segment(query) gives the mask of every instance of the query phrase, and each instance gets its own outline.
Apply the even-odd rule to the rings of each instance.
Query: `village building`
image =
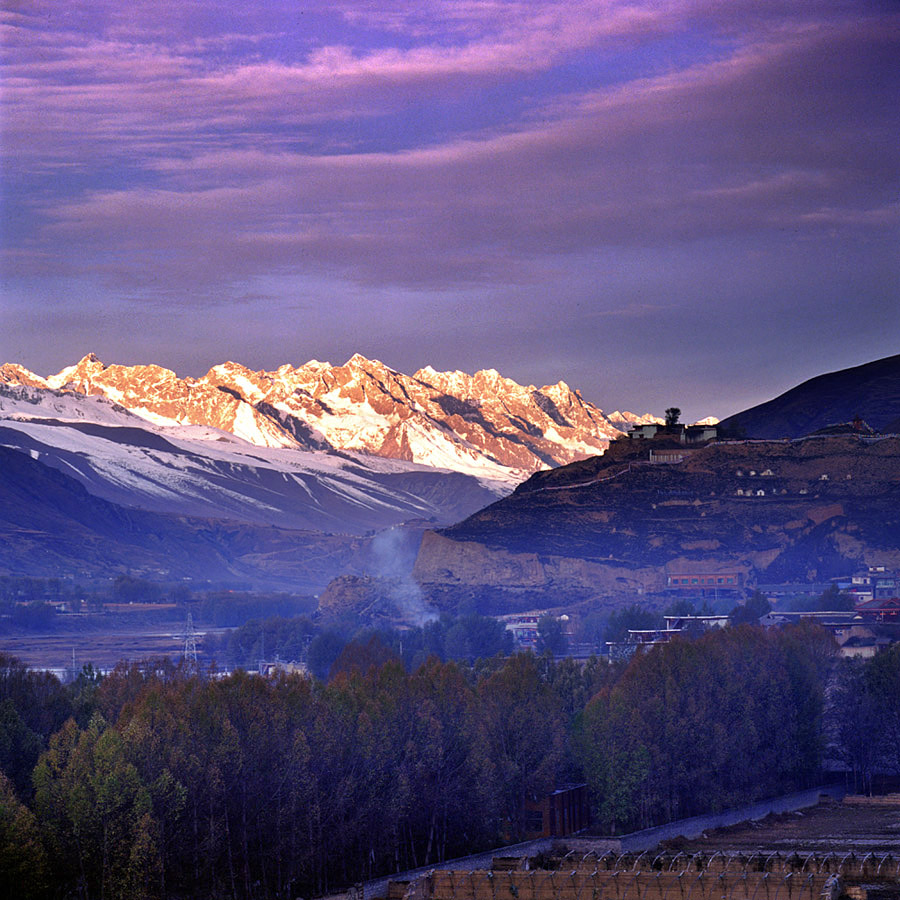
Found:
[[[718,436],[718,425],[691,425],[677,424],[668,426],[657,423],[650,423],[635,426],[629,431],[628,436],[633,439],[659,439],[664,438],[673,439],[685,444],[698,444],[716,440]]]
[[[563,784],[546,797],[536,798],[528,798],[525,802],[525,820],[526,840],[565,836],[581,831],[590,825],[590,806],[587,783]]]
[[[737,570],[714,571],[704,570],[690,572],[686,571],[671,571],[666,574],[666,589],[680,592],[705,593],[714,593],[718,590],[739,591],[744,588],[744,573]]]

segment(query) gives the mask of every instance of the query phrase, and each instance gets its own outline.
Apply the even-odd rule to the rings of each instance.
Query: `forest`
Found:
[[[28,898],[225,898],[253,900],[318,896],[361,880],[500,845],[523,835],[525,798],[542,796],[562,782],[588,781],[597,833],[615,833],[820,783],[824,753],[842,760],[863,789],[877,772],[900,771],[900,645],[858,665],[838,660],[831,636],[812,625],[767,631],[747,624],[661,645],[621,666],[594,659],[584,665],[527,652],[460,663],[432,657],[409,669],[375,637],[346,646],[328,679],[198,671],[163,660],[121,666],[102,679],[88,667],[68,686],[9,657],[0,658],[0,894]]]

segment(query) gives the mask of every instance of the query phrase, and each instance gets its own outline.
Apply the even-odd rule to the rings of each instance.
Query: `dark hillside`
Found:
[[[900,416],[900,354],[858,366],[815,377],[769,401],[729,417],[721,423],[723,429],[741,431],[746,438],[765,439],[798,438],[833,424],[851,422],[858,417],[877,431],[892,429]]]
[[[320,534],[216,520],[172,516],[119,506],[90,494],[78,481],[37,461],[24,453],[0,446],[0,574],[23,575],[105,577],[121,573],[137,574],[149,577],[186,578],[278,584],[288,578],[296,586],[319,589],[331,579],[331,567],[322,568],[322,559],[344,559],[346,565],[360,544],[360,539],[341,535],[325,536]]]

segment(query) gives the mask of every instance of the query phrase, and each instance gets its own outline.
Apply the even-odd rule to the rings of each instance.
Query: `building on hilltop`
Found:
[[[633,439],[658,439],[665,438],[674,439],[684,444],[698,444],[716,440],[718,436],[718,426],[705,424],[701,425],[691,425],[677,424],[668,426],[655,423],[634,426],[627,435]]]

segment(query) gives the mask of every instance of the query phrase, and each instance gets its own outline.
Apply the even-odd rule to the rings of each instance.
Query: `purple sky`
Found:
[[[859,0],[445,1],[161,0],[132,4],[116,0],[15,0],[2,13],[2,291],[0,357],[48,375],[92,350],[109,363],[156,362],[192,376],[227,358],[261,369],[318,358],[340,364],[357,351],[402,370],[495,368],[523,383],[568,382],[603,408],[658,412],[675,404],[689,417],[730,414],[817,374],[900,352],[900,261],[900,3]]]

